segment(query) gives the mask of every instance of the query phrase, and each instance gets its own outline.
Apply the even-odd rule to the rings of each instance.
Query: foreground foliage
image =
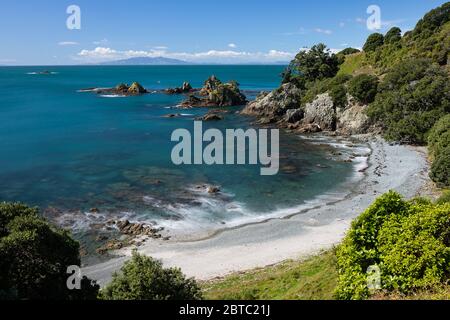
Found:
[[[0,203],[0,299],[22,300],[26,299],[41,300],[79,300],[96,298],[99,287],[89,279],[83,277],[82,284],[82,290],[76,290],[70,291],[67,287],[67,267],[74,265],[80,267],[79,245],[67,232],[56,228],[40,217],[37,209],[16,203]]]
[[[378,266],[381,271],[381,287],[386,292],[397,292],[408,294],[436,287],[449,280],[450,272],[450,203],[433,204],[425,200],[405,201],[396,192],[389,192],[381,197],[354,222],[351,229],[342,244],[337,251],[339,278],[335,296],[339,299],[366,299],[372,294],[368,287],[368,275],[367,270],[372,266]]]
[[[162,263],[149,257],[146,257],[134,252],[131,260],[125,263],[120,272],[115,274],[112,281],[106,288],[101,291],[100,297],[105,300],[198,300],[202,298],[201,290],[194,279],[186,279],[181,270],[174,268],[167,269],[163,268]]]

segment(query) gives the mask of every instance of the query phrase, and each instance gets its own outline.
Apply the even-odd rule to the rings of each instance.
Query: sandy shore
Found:
[[[365,178],[355,186],[352,194],[345,199],[330,205],[324,205],[286,219],[277,219],[262,223],[225,231],[211,238],[194,242],[152,242],[139,249],[139,252],[162,260],[166,266],[180,267],[185,274],[200,280],[205,280],[223,276],[233,272],[244,271],[278,263],[288,259],[302,258],[338,244],[343,238],[353,219],[361,213],[379,196],[389,190],[396,190],[408,198],[419,195],[427,195],[428,175],[429,166],[426,157],[426,149],[407,146],[392,146],[380,139],[372,139],[370,143],[372,151],[369,161],[370,166],[365,173]],[[96,280],[102,285],[109,282],[113,272],[118,271],[131,254],[130,250],[121,252],[125,257],[116,258],[104,263],[84,268],[84,274]]]

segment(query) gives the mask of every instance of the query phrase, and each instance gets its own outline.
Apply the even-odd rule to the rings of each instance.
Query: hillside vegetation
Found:
[[[385,35],[378,33],[370,35],[365,43],[363,53],[350,47],[337,54],[333,54],[322,44],[315,46],[308,51],[299,53],[287,69],[283,76],[283,82],[293,84],[302,91],[302,97],[298,104],[302,107],[311,102],[320,94],[329,93],[333,100],[335,108],[346,108],[348,95],[355,98],[357,102],[367,106],[366,114],[369,118],[371,128],[381,132],[387,140],[404,144],[425,145],[429,142],[429,137],[433,135],[431,149],[433,164],[431,178],[440,186],[449,188],[450,154],[448,138],[450,123],[446,115],[450,114],[450,65],[449,61],[450,39],[450,1],[425,15],[417,24],[414,30],[407,32],[402,36],[402,31],[397,27],[391,28]]]

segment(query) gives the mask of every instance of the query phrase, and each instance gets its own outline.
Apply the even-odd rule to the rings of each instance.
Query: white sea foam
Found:
[[[101,97],[106,98],[123,98],[127,97],[125,95],[113,94],[106,94],[102,95],[98,95]]]

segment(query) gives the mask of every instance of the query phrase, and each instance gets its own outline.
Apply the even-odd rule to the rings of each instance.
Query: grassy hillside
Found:
[[[233,275],[224,279],[207,282],[202,285],[204,293],[206,299],[217,300],[223,299],[232,300],[328,300],[333,298],[333,294],[337,283],[338,274],[336,264],[336,256],[333,249],[320,255],[310,258],[305,261],[288,261],[278,265],[252,271],[242,274]]]

